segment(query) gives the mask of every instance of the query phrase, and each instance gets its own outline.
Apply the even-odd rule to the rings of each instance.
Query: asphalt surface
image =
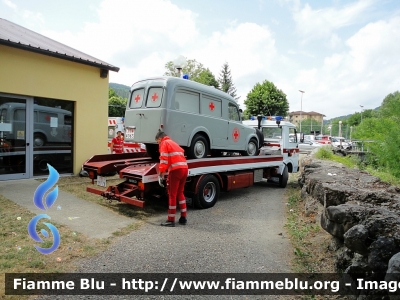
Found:
[[[178,225],[173,228],[161,227],[160,223],[166,219],[166,212],[148,219],[143,226],[127,235],[118,239],[108,250],[93,258],[81,261],[77,273],[129,273],[133,275],[137,273],[291,273],[289,265],[291,259],[292,247],[284,229],[285,215],[284,189],[263,182],[249,188],[236,190],[226,193],[221,193],[219,200],[213,208],[202,210],[188,208],[188,225]],[[84,296],[75,295],[73,296],[43,296],[36,299],[189,299],[274,299],[274,296],[237,296],[233,295],[225,296],[163,296],[159,295],[133,296]]]

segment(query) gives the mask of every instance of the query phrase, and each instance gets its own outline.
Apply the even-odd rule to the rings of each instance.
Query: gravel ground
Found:
[[[285,190],[262,181],[251,188],[235,190],[227,193],[221,193],[219,201],[212,209],[200,210],[188,207],[188,224],[184,226],[177,224],[176,228],[161,227],[159,224],[166,219],[166,212],[148,219],[142,227],[126,236],[122,237],[106,251],[95,257],[81,262],[78,272],[87,273],[151,273],[291,273],[290,264],[292,249],[284,228],[285,218],[285,209],[284,196]],[[79,296],[47,296],[34,299],[189,299],[274,299],[274,296],[187,296]]]

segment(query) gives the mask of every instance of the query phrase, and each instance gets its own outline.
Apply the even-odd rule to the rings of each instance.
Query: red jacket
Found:
[[[182,168],[188,168],[184,154],[184,150],[176,143],[167,136],[162,139],[160,145],[159,144],[160,160],[159,171],[162,172],[171,171]]]
[[[118,154],[124,152],[123,145],[124,147],[124,142],[122,138],[119,138],[118,136],[113,138],[111,143],[113,144],[113,151]]]

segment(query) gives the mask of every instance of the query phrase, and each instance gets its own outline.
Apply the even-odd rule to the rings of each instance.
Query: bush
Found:
[[[315,154],[315,157],[319,159],[332,159],[334,154],[332,152],[331,148],[328,146],[323,146],[322,148],[321,146]]]

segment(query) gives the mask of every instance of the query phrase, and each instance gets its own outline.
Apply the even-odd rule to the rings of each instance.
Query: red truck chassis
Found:
[[[188,176],[185,188],[185,196],[192,201],[197,208],[208,208],[213,206],[218,199],[220,191],[227,191],[250,186],[265,179],[274,179],[282,187],[286,187],[290,167],[284,164],[282,155],[264,155],[251,157],[240,156],[218,157],[188,160]],[[144,207],[147,198],[153,196],[159,198],[166,195],[166,189],[161,187],[158,182],[158,161],[153,160],[144,153],[126,153],[118,154],[96,155],[84,163],[83,169],[87,171],[93,183],[97,176],[115,172],[119,172],[119,176],[126,180],[118,184],[102,190],[88,186],[87,191],[101,196],[108,200],[114,200],[131,204],[140,207]]]

